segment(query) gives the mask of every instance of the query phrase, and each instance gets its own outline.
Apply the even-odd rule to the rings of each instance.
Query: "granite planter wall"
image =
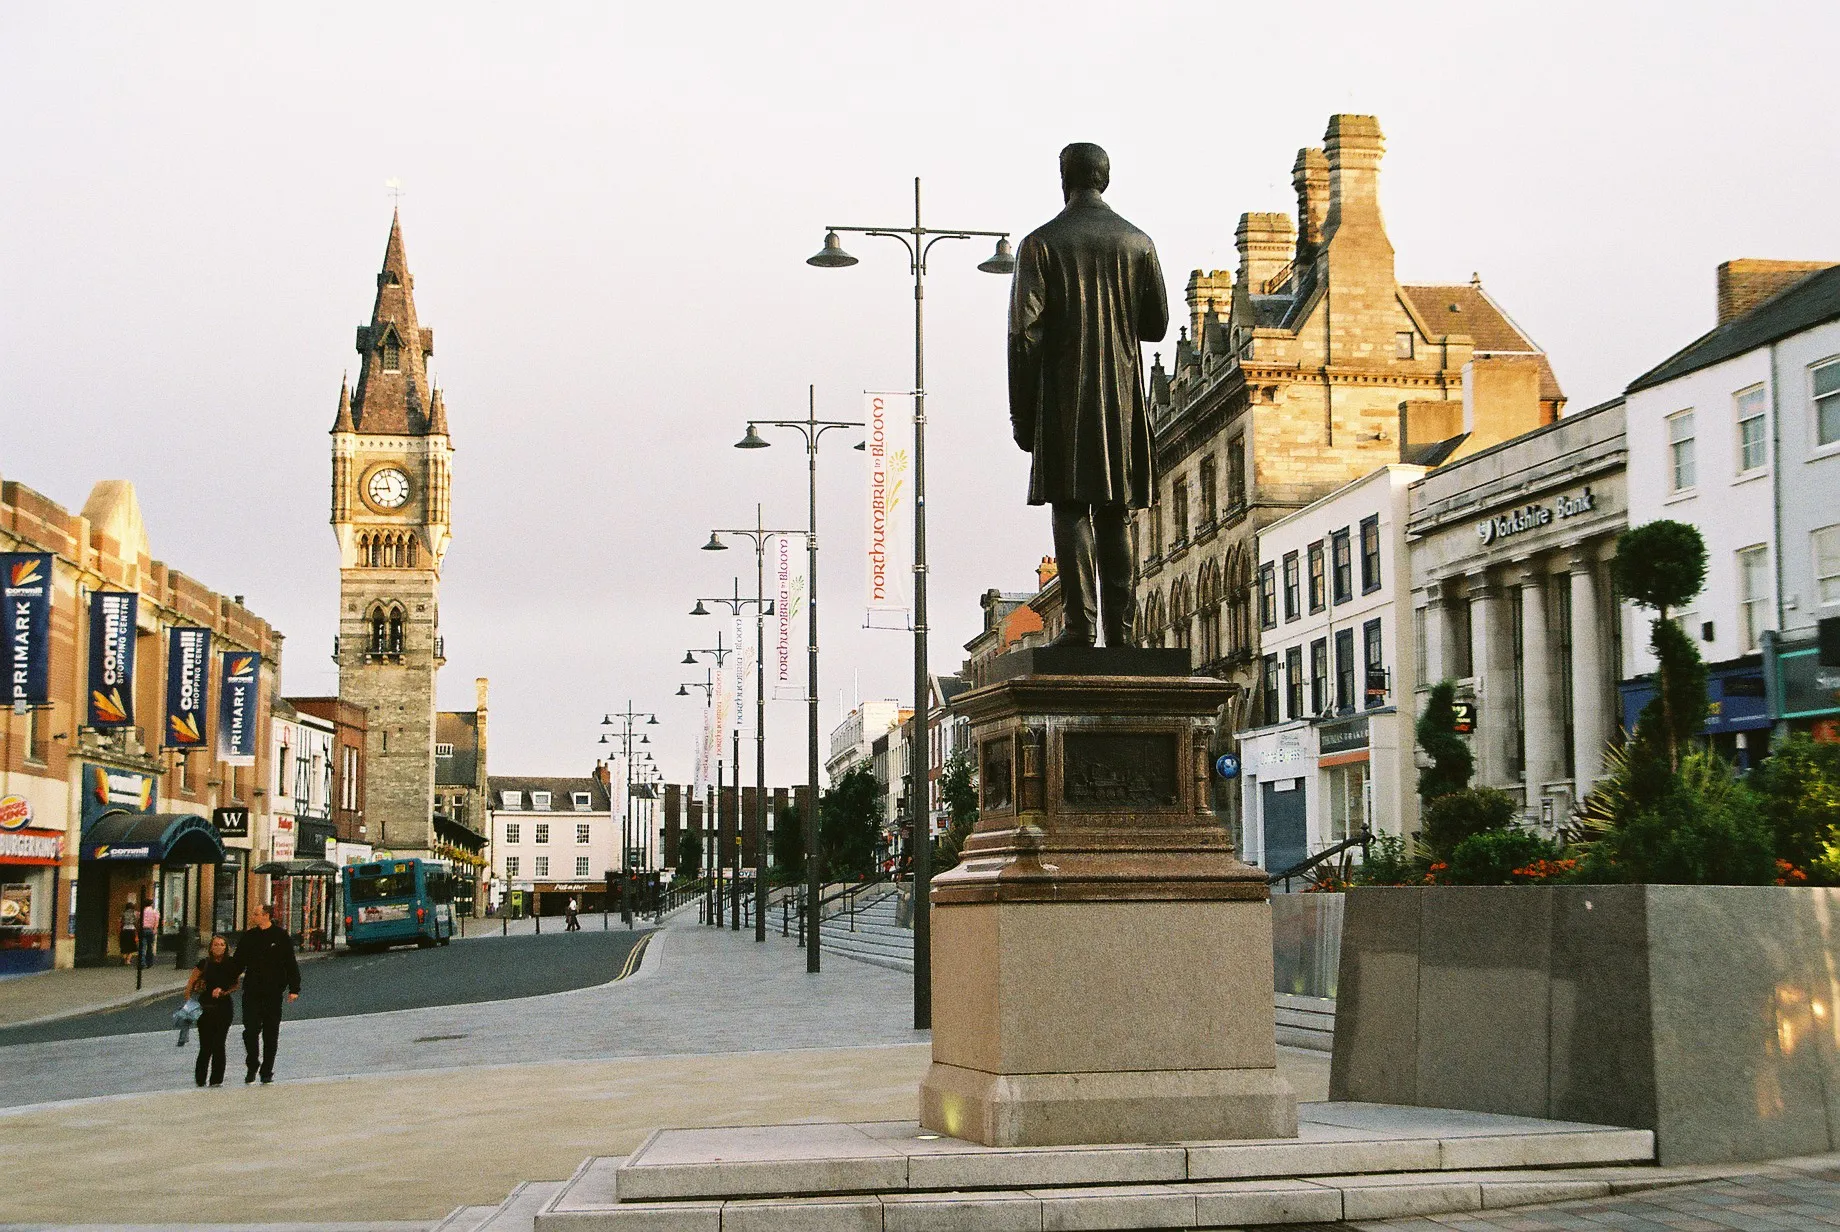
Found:
[[[1330,1098],[1473,1110],[1653,1129],[1662,1164],[1775,1158],[1840,1150],[1840,890],[1768,887],[1609,886],[1361,888],[1347,894]]]

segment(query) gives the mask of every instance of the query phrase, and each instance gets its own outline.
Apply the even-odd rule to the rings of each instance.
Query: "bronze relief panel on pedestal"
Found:
[[[1012,808],[1014,803],[1012,741],[1006,732],[1002,737],[984,741],[981,746],[979,775],[980,807],[982,811],[1006,810]]]
[[[1061,798],[1066,805],[1081,810],[1172,808],[1182,805],[1178,732],[1067,731],[1061,736]]]

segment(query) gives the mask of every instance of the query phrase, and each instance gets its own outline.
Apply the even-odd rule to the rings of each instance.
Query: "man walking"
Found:
[[[161,914],[149,895],[140,916],[139,950],[140,966],[144,970],[152,966],[156,940],[161,921]]]
[[[568,901],[566,911],[567,917],[565,931],[580,931],[578,916],[579,908],[578,900],[572,895]]]
[[[263,1084],[272,1083],[283,1004],[297,999],[301,988],[300,975],[292,943],[285,931],[275,926],[269,905],[259,902],[252,907],[253,927],[243,932],[236,947],[235,964],[243,982],[243,1033],[246,1063],[245,1084],[254,1082],[259,1074]]]

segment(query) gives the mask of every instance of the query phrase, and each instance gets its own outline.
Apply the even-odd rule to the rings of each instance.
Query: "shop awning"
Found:
[[[477,853],[483,849],[486,837],[444,814],[436,813],[433,818],[433,829],[437,836],[468,852]]]
[[[253,872],[260,875],[283,877],[307,876],[314,877],[332,877],[338,875],[339,867],[327,861],[318,859],[290,859],[277,861],[269,861],[254,867]]]
[[[212,823],[196,814],[139,813],[122,810],[103,814],[82,834],[81,861],[197,864],[223,862],[227,852]]]

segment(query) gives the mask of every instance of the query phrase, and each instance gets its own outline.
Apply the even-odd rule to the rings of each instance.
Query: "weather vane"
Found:
[[[393,208],[400,208],[400,199],[403,194],[403,186],[400,178],[392,177],[386,180],[385,186],[393,200]]]

